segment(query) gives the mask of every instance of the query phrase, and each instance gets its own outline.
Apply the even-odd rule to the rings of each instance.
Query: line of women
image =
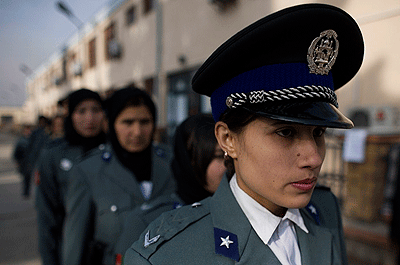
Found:
[[[163,212],[203,199],[214,192],[225,171],[223,156],[213,132],[215,123],[210,115],[201,114],[191,117],[178,128],[176,134],[174,155],[168,146],[153,141],[157,116],[155,106],[149,95],[134,86],[130,85],[115,92],[104,103],[97,93],[83,88],[69,95],[69,114],[66,119],[65,128],[65,137],[54,141],[43,151],[38,169],[38,183],[36,199],[38,214],[40,252],[44,264],[118,264],[126,250],[135,241],[150,222],[155,219]],[[107,141],[103,132],[105,113],[108,123]]]
[[[192,86],[197,93],[211,97],[212,115],[216,123],[205,117],[189,119],[176,130],[174,155],[166,146],[155,144],[153,140],[156,120],[156,110],[153,102],[145,92],[132,86],[116,91],[107,101],[106,107],[109,129],[109,142],[86,153],[85,143],[89,142],[80,131],[79,122],[72,123],[81,140],[80,150],[85,157],[68,164],[63,156],[50,156],[54,164],[43,167],[55,169],[48,177],[56,184],[62,183],[56,176],[60,168],[69,170],[67,197],[57,195],[52,202],[64,202],[59,207],[64,213],[47,219],[56,233],[59,245],[52,245],[54,253],[61,253],[63,265],[88,264],[208,264],[347,264],[347,259],[339,206],[336,198],[329,189],[316,185],[325,155],[324,133],[327,127],[346,129],[352,128],[354,124],[339,111],[335,91],[351,80],[360,68],[364,51],[362,34],[356,22],[345,12],[337,7],[321,4],[304,4],[285,9],[265,17],[246,27],[220,46],[205,62],[193,77]],[[70,109],[73,122],[77,107]],[[63,230],[58,230],[56,224],[63,222]],[[67,141],[63,150],[74,143]],[[227,164],[227,175],[222,165]]]

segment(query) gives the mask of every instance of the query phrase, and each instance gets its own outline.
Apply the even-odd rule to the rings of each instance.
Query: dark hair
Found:
[[[114,92],[106,101],[106,111],[111,127],[113,127],[115,120],[122,110],[130,106],[138,106],[145,105],[149,110],[152,115],[154,124],[156,124],[157,115],[156,111],[156,107],[153,101],[149,95],[144,91],[136,87],[132,84],[129,85],[121,89]]]
[[[215,152],[215,148],[218,143],[215,137],[214,131],[215,123],[211,115],[202,114],[204,115],[200,115],[201,122],[196,122],[192,123],[192,126],[186,126],[186,133],[188,133],[188,137],[186,143],[186,147],[190,156],[191,164],[194,170],[195,176],[199,183],[204,187],[207,185],[206,180],[206,175],[208,166],[214,158]]]
[[[257,119],[259,115],[242,108],[236,108],[232,109],[227,109],[220,117],[220,121],[224,122],[228,126],[229,130],[237,134],[241,134],[246,126],[253,121]],[[233,160],[230,156],[225,158],[225,165],[227,169],[227,175],[229,179],[234,175],[235,171]]]
[[[174,157],[171,163],[171,168],[177,183],[177,194],[186,204],[190,204],[212,195],[206,188],[207,183],[206,178],[207,168],[215,156],[215,149],[217,142],[214,133],[215,122],[211,115],[207,114],[198,114],[188,118],[176,128],[174,138]]]

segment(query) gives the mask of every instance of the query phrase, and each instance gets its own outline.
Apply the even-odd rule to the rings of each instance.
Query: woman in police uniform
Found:
[[[318,176],[325,154],[324,132],[327,127],[338,128],[352,128],[353,123],[339,112],[334,91],[348,82],[360,68],[363,57],[363,39],[357,24],[346,12],[333,6],[317,4],[306,4],[285,9],[265,17],[237,33],[214,52],[197,72],[192,81],[193,88],[196,92],[211,96],[212,112],[216,121],[215,134],[229,164],[233,164],[234,174],[229,182],[224,178],[214,196],[192,205],[164,214],[151,224],[126,253],[124,264],[294,264],[347,264],[340,211],[336,198],[328,189],[316,187]]]
[[[68,195],[67,216],[63,254],[63,262],[68,265],[81,264],[114,264],[115,260],[113,249],[118,238],[123,228],[124,220],[129,211],[151,199],[173,193],[175,189],[175,184],[172,178],[169,165],[171,156],[169,150],[163,146],[153,144],[153,137],[155,129],[156,109],[152,100],[145,92],[131,85],[114,93],[106,102],[106,108],[109,124],[109,145],[102,146],[75,167],[72,173],[73,179]]]
[[[54,265],[61,264],[61,259],[62,229],[64,222],[67,191],[70,184],[71,177],[70,173],[73,166],[92,149],[105,142],[106,137],[102,130],[102,126],[105,116],[103,108],[103,103],[98,93],[85,89],[80,89],[70,94],[68,98],[69,102],[69,113],[65,120],[65,137],[52,140],[42,152],[35,175],[35,181],[37,185],[36,194],[36,203],[38,226],[39,250],[44,265]]]
[[[124,229],[115,247],[116,257],[116,264],[121,264],[122,256],[131,245],[136,241],[147,226],[162,213],[185,205],[194,203],[213,195],[215,192],[226,170],[224,163],[223,152],[218,144],[214,134],[214,128],[215,122],[210,114],[198,114],[188,118],[176,128],[174,138],[174,153],[171,165],[172,172],[178,188],[174,194],[159,197],[135,209],[130,213],[125,222]]]

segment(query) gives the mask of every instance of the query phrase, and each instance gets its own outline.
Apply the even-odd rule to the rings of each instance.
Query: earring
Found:
[[[228,158],[228,154],[226,150],[224,153],[224,159],[227,160]]]

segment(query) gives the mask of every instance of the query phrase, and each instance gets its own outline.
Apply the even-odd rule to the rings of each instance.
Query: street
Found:
[[[10,264],[21,265],[39,265],[40,261],[38,252],[36,214],[34,207],[34,190],[33,188],[29,200],[24,200],[21,195],[21,179],[16,169],[15,163],[11,158],[14,145],[17,141],[17,137],[13,135],[0,132],[0,236],[0,265]]]

